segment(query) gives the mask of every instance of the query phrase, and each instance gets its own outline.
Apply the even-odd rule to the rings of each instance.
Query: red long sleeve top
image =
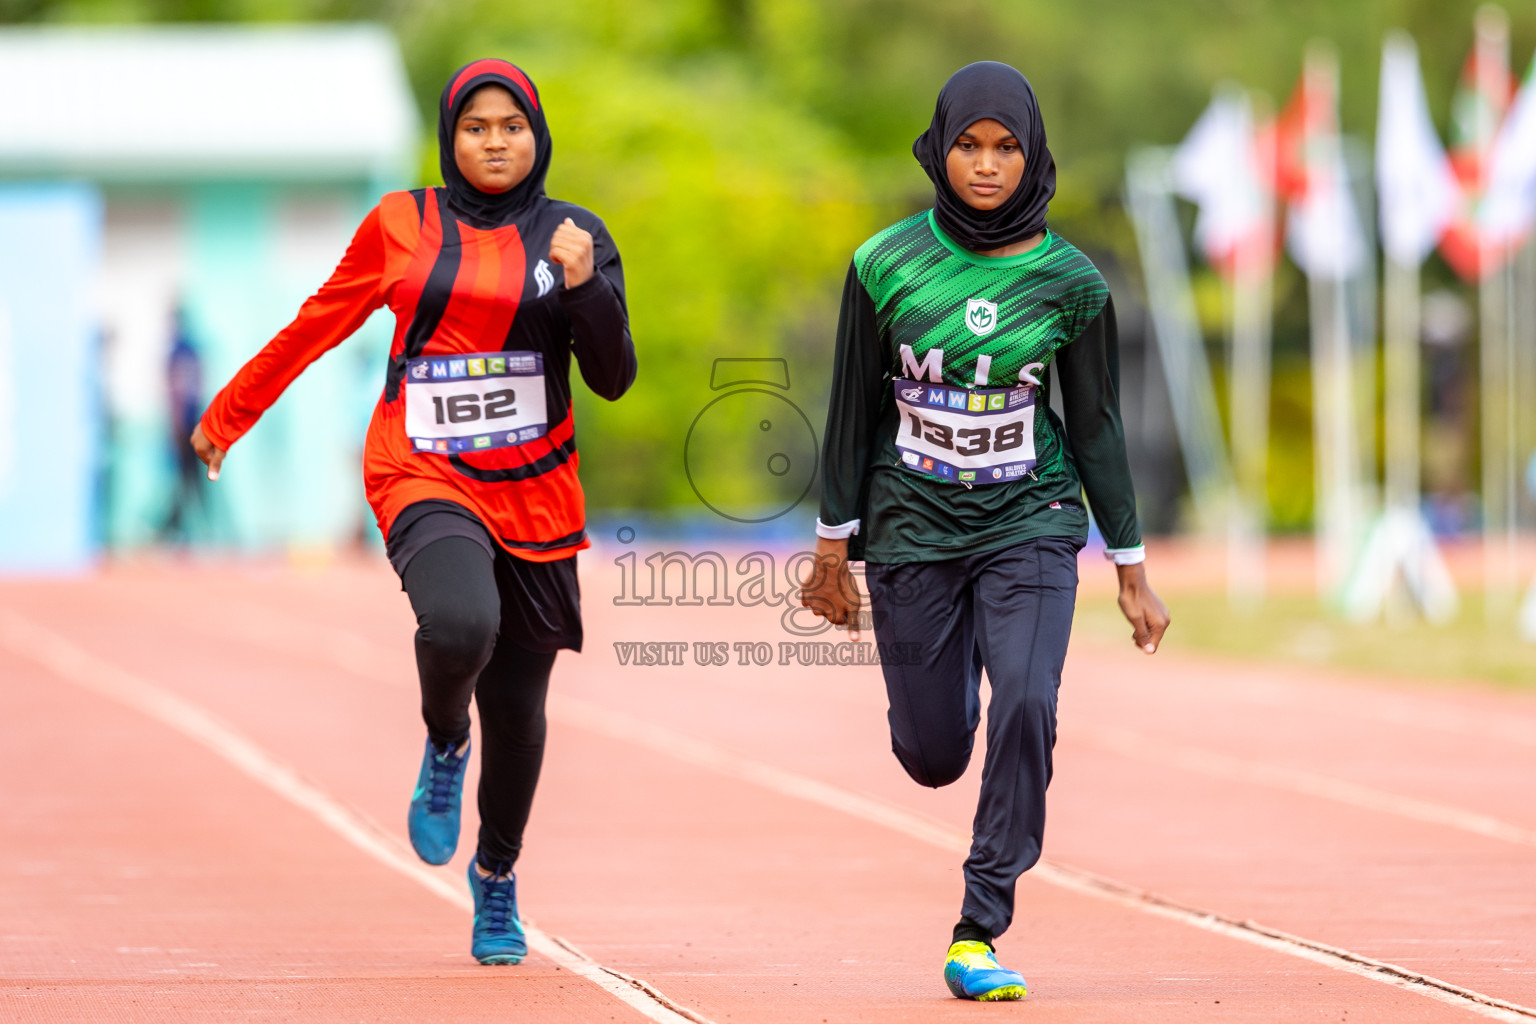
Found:
[[[411,503],[429,499],[453,500],[474,512],[508,553],[533,561],[553,561],[588,546],[570,396],[569,367],[573,353],[589,387],[610,401],[622,395],[636,376],[636,359],[625,310],[622,268],[616,248],[599,218],[578,206],[544,198],[516,224],[483,231],[455,217],[441,188],[387,194],[366,217],[333,275],[298,313],[216,396],[200,422],[209,441],[228,450],[309,364],[352,334],[379,307],[388,306],[396,318],[386,383],[366,435],[363,472],[367,497],[386,539],[395,517]],[[551,235],[567,216],[594,236],[594,275],[576,288],[563,288],[563,267],[546,261]],[[542,368],[543,406],[528,400],[537,377],[509,377],[492,385],[480,377],[513,365]],[[517,413],[524,415],[497,423],[492,417]],[[409,434],[406,409],[414,402]]]

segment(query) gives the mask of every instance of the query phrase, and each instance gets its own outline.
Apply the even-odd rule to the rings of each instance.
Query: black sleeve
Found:
[[[1105,306],[1075,341],[1059,349],[1055,359],[1068,441],[1094,517],[1110,551],[1134,549],[1142,545],[1118,399],[1118,339],[1112,300],[1106,300]]]
[[[574,288],[559,291],[560,305],[571,323],[574,352],[584,381],[594,393],[611,401],[623,396],[637,375],[637,358],[628,323],[622,265],[617,248],[604,226],[598,223],[592,231],[594,239],[594,273],[590,279]]]
[[[845,283],[837,332],[830,400],[822,454],[822,492],[819,521],[823,528],[845,528],[858,533],[880,411],[887,361],[877,332],[874,304],[852,265]]]

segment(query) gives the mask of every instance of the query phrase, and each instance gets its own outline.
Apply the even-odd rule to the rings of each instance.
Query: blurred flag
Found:
[[[1414,42],[1406,33],[1392,33],[1384,44],[1380,89],[1376,159],[1380,224],[1383,246],[1390,258],[1405,266],[1418,266],[1436,245],[1460,207],[1460,190],[1453,170],[1432,126]]]
[[[1251,107],[1245,94],[1238,90],[1223,90],[1218,93],[1173,154],[1171,170],[1175,191],[1199,206],[1194,236],[1208,263],[1230,278],[1240,266],[1267,267],[1268,260],[1241,259],[1253,248],[1265,246],[1272,233],[1264,220],[1268,204],[1262,191],[1269,186],[1256,158],[1255,137]]]
[[[1511,252],[1536,223],[1536,56],[1496,139],[1489,158],[1486,196],[1478,215],[1478,223],[1485,241],[1498,251]]]
[[[1481,251],[1485,241],[1479,233],[1478,212],[1486,188],[1488,164],[1495,141],[1515,91],[1515,83],[1508,66],[1507,35],[1490,21],[1480,24],[1474,46],[1462,68],[1452,106],[1450,161],[1463,195],[1457,214],[1441,241],[1441,254],[1462,279],[1475,282],[1480,276]],[[1498,260],[1498,254],[1490,251],[1490,260]]]
[[[1330,75],[1304,72],[1296,91],[1275,124],[1275,189],[1290,202],[1287,241],[1293,260],[1311,277],[1339,280],[1350,276],[1362,266],[1367,255],[1367,244],[1349,185],[1339,137],[1336,87]]]

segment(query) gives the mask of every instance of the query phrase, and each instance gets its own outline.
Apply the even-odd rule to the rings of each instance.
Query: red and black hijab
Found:
[[[440,98],[438,131],[440,167],[450,204],[456,213],[477,227],[492,228],[508,224],[533,207],[544,197],[545,179],[550,162],[552,147],[542,104],[536,87],[521,69],[504,60],[489,58],[474,61],[457,70],[449,79]],[[536,155],[528,176],[504,193],[486,193],[477,189],[464,177],[456,162],[453,143],[456,123],[475,91],[485,85],[497,85],[507,89],[528,120],[535,137]]]

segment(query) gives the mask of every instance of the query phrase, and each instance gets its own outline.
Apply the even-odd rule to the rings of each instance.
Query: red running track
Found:
[[[1536,927],[1536,699],[1477,687],[1435,688],[1195,657],[1170,647],[1155,658],[1075,641],[1062,692],[1061,731],[1044,868],[1021,882],[1019,917],[999,949],[1032,983],[1024,1005],[984,1007],[949,998],[938,970],[960,897],[959,865],[977,774],[941,792],[910,784],[890,754],[878,667],[778,665],[779,608],[614,606],[621,589],[611,550],[583,557],[588,649],[556,664],[549,754],[519,875],[523,910],[550,938],[519,968],[479,968],[469,959],[460,856],[445,870],[414,865],[401,837],[420,744],[408,605],[387,567],[371,562],[307,571],[277,567],[134,565],[81,581],[0,583],[0,809],[0,1015],[24,1021],[126,1020],[942,1021],[995,1012],[1056,1021],[1536,1021]],[[697,666],[620,665],[615,642],[770,642],[775,664]],[[1397,967],[1395,974],[1178,909],[1195,908]],[[593,965],[641,980],[677,1010]],[[1082,871],[1120,885],[1097,889]],[[1175,906],[1137,899],[1147,889]]]

